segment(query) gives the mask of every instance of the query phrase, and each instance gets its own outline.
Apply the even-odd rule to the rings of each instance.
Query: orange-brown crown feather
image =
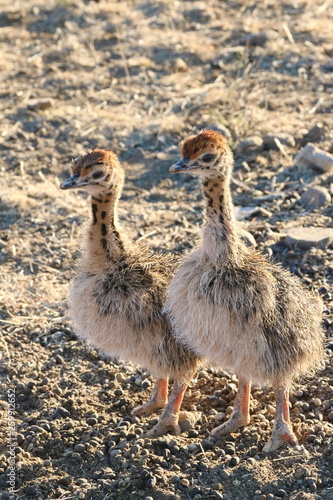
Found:
[[[213,150],[218,151],[224,151],[230,149],[225,138],[220,132],[212,130],[204,130],[196,135],[191,136],[186,139],[180,143],[181,153],[184,158],[195,159],[204,152]]]
[[[81,175],[86,175],[94,165],[103,164],[109,165],[114,167],[119,165],[119,161],[117,155],[110,150],[106,149],[95,149],[75,159],[72,164],[72,170],[73,174],[78,173]]]

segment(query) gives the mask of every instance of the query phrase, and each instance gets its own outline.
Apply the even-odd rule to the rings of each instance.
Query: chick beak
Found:
[[[60,184],[60,189],[64,190],[74,188],[77,186],[77,181],[79,177],[79,174],[73,174],[72,176]]]
[[[184,171],[187,169],[190,159],[188,158],[183,158],[176,163],[172,165],[169,169],[170,172],[175,173],[179,172]]]

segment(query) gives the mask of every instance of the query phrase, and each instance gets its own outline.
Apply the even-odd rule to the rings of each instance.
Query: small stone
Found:
[[[317,407],[318,407],[322,405],[322,403],[321,399],[317,398],[316,397],[313,401],[314,405]]]
[[[28,109],[33,111],[44,110],[54,107],[54,101],[53,99],[49,97],[44,97],[46,98],[39,98],[29,99],[29,100],[27,104]]]
[[[116,380],[120,383],[124,383],[126,379],[126,378],[123,373],[120,372],[116,374]]]
[[[28,486],[26,489],[26,494],[29,496],[33,496],[37,494],[37,490],[36,487],[32,486]]]
[[[318,186],[319,187],[311,187],[304,192],[301,196],[301,200],[303,204],[308,208],[319,208],[323,207],[331,202],[331,197],[329,192],[326,188]]]
[[[172,477],[171,477],[169,482],[172,484],[177,483],[180,481],[180,477],[176,475]]]
[[[151,475],[152,476],[148,478],[146,482],[146,487],[149,488],[153,488],[156,484],[157,481],[155,476]]]
[[[92,417],[87,419],[87,423],[90,425],[95,425],[99,422],[98,421],[95,417]]]
[[[266,500],[274,500],[274,498],[275,498],[273,494],[269,493],[266,495]]]
[[[188,447],[189,454],[190,453],[195,453],[197,450],[197,445],[195,443],[191,443]]]
[[[257,47],[257,46],[261,47],[265,46],[268,40],[277,38],[278,34],[273,30],[264,30],[264,31],[257,33],[248,33],[244,36],[241,38],[240,43],[241,45]]]
[[[192,498],[193,498],[197,495],[200,495],[201,498],[200,492],[201,492],[200,488],[195,486],[196,487],[191,488],[191,491],[190,489],[189,493],[191,497]]]
[[[263,143],[263,141],[261,137],[255,135],[253,136],[249,136],[239,143],[238,148],[237,148],[240,152],[253,151],[261,147]]]
[[[186,62],[182,59],[177,57],[174,63],[174,68],[175,72],[185,72],[188,70],[188,66]]]
[[[109,454],[110,458],[114,458],[120,455],[121,454],[120,450],[111,450]]]
[[[308,131],[303,137],[300,142],[301,145],[304,146],[308,143],[319,142],[321,138],[325,136],[326,131],[322,124],[316,124],[313,128]]]
[[[281,488],[282,489],[278,489],[275,493],[275,496],[277,496],[281,498],[282,498],[286,495],[286,491],[285,490]]]
[[[328,414],[328,418],[327,416],[329,422],[333,422],[333,411],[332,411]]]
[[[280,150],[279,143],[283,146],[284,145],[291,147],[295,147],[295,140],[293,136],[289,134],[285,133],[281,133],[277,134],[267,134],[264,136],[263,143],[264,148],[270,150]]]
[[[56,416],[64,417],[68,417],[70,414],[70,412],[66,409],[62,407],[59,407],[55,412]]]
[[[24,443],[25,439],[23,435],[21,434],[17,434],[16,438],[17,440],[18,445],[20,445]]]
[[[317,247],[323,249],[327,248],[333,241],[333,228],[309,227],[294,227],[286,230],[287,236],[285,240],[286,244],[291,247],[295,246],[304,249],[308,249],[312,247]]]
[[[296,165],[303,166],[313,166],[317,168],[323,172],[327,172],[333,168],[333,155],[319,148],[315,145],[309,142],[298,154],[295,158]]]
[[[229,466],[234,467],[239,464],[240,460],[240,458],[236,456],[235,456],[231,458],[229,462]]]
[[[223,420],[224,416],[225,418],[225,413],[221,412],[217,413],[214,417],[215,422],[216,421],[220,421]]]
[[[225,446],[224,450],[226,454],[233,455],[235,454],[235,449],[233,445],[229,443]]]
[[[85,450],[85,446],[81,443],[80,443],[76,445],[75,444],[74,450],[79,453],[83,452]]]
[[[316,437],[316,435],[314,434],[310,434],[307,438],[307,442],[309,443],[313,443],[315,441]]]
[[[317,490],[316,479],[314,478],[307,478],[306,480],[306,484],[309,489],[311,492],[315,492]]]

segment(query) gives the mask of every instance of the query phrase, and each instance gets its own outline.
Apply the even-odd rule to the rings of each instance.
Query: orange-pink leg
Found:
[[[143,405],[133,409],[131,413],[134,416],[146,416],[151,414],[155,412],[164,407],[167,401],[168,391],[168,378],[160,379],[156,380],[152,393],[148,401]]]
[[[181,431],[178,421],[179,419],[179,412],[180,408],[186,389],[188,385],[189,381],[184,382],[179,381],[175,381],[172,390],[170,394],[169,400],[162,412],[159,420],[157,424],[145,435],[148,437],[155,437],[163,435],[169,432],[175,435],[179,435]]]
[[[298,444],[297,439],[292,429],[289,412],[289,390],[285,388],[280,388],[275,390],[276,402],[276,413],[273,428],[272,434],[270,439],[264,447],[263,451],[268,452],[273,451],[279,448],[282,444],[287,443],[294,445]]]
[[[235,431],[240,427],[244,426],[248,424],[250,420],[249,411],[249,400],[250,396],[251,382],[241,378],[239,378],[237,397],[235,398],[234,407],[230,417],[226,422],[212,430],[211,435],[218,438],[219,437]]]

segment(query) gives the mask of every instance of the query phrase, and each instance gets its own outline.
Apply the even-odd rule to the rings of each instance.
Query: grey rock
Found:
[[[317,124],[307,132],[303,137],[300,142],[301,145],[304,146],[308,143],[318,142],[321,138],[325,136],[326,131],[322,124]]]
[[[295,145],[295,140],[293,136],[287,133],[279,133],[277,134],[266,134],[264,137],[263,141],[263,145],[265,149],[274,150],[278,150],[280,149],[277,142],[278,141],[283,145],[294,147]]]
[[[175,72],[185,72],[188,70],[188,66],[186,62],[182,59],[180,58],[176,58],[176,59],[174,62],[174,68]]]
[[[333,168],[333,155],[319,148],[315,144],[309,143],[295,156],[296,165],[303,166],[313,166],[317,168],[323,172],[327,172]]]
[[[241,152],[249,151],[253,151],[261,147],[263,143],[263,141],[261,137],[254,135],[255,136],[250,136],[246,138],[242,141],[239,144],[237,149]]]
[[[326,188],[322,187],[310,187],[302,194],[301,198],[302,204],[308,208],[320,208],[326,205],[331,202],[331,198],[330,194]]]
[[[243,45],[257,47],[257,46],[262,47],[266,45],[267,41],[278,38],[278,33],[273,30],[264,30],[264,31],[257,33],[248,33],[240,39],[240,44]]]
[[[333,487],[331,488],[326,489],[321,492],[323,500],[333,500]]]
[[[307,227],[294,227],[286,230],[287,235],[285,241],[290,247],[295,246],[304,249],[308,249],[312,247],[316,247],[324,249],[328,247],[333,241],[333,228]]]

